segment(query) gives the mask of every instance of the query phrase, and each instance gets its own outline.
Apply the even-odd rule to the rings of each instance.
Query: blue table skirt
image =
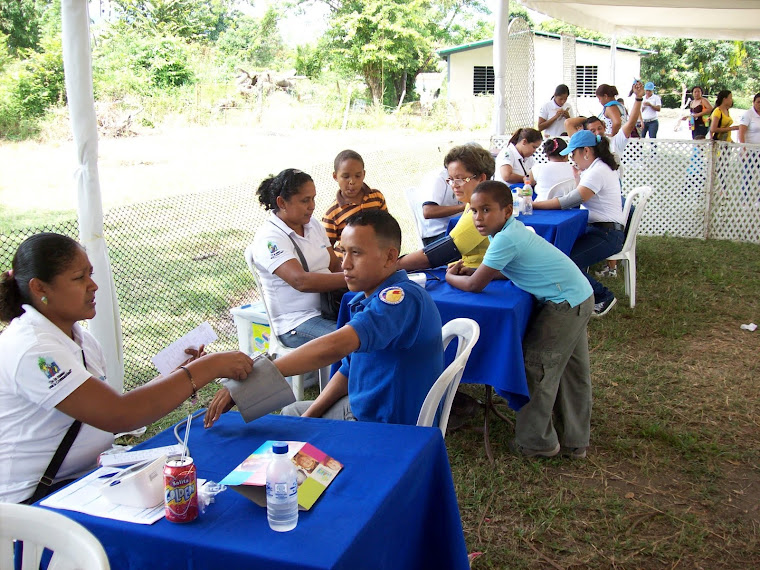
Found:
[[[279,570],[312,569],[469,568],[457,502],[445,447],[440,431],[436,428],[270,416],[245,424],[237,412],[228,412],[212,429],[204,430],[200,418],[193,422],[189,444],[200,477],[219,481],[267,439],[307,441],[344,463],[344,469],[309,512],[300,512],[297,529],[283,534],[269,530],[265,510],[232,490],[223,491],[200,518],[189,524],[173,524],[163,519],[152,525],[129,524],[68,511],[59,511],[87,527],[104,545],[113,569],[218,569],[275,568]],[[164,431],[139,447],[154,447],[176,443],[171,430]]]
[[[588,222],[588,210],[582,209],[571,209],[567,210],[535,210],[532,216],[520,216],[516,218],[526,225],[534,228],[537,234],[541,236],[566,254],[569,254],[577,238],[584,233]],[[456,216],[450,220],[447,233],[456,225],[461,216]]]
[[[498,280],[490,282],[481,293],[464,292],[449,285],[445,280],[445,269],[440,268],[424,271],[428,276],[426,287],[438,309],[443,323],[461,317],[467,317],[477,321],[481,329],[481,335],[470,356],[461,382],[491,385],[499,395],[506,399],[512,409],[519,410],[529,399],[522,350],[522,340],[533,308],[534,298],[528,293],[520,289],[510,281]],[[344,295],[338,319],[338,328],[346,323],[349,316],[347,305],[355,294],[350,292]],[[447,364],[453,360],[455,349],[453,344],[447,352]],[[338,368],[334,365],[333,372]]]

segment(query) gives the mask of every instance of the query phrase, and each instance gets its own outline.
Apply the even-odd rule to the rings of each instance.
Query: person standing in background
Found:
[[[738,142],[743,143],[756,144],[760,144],[760,93],[755,93],[753,100],[753,105],[745,112],[740,120],[738,135]]]
[[[696,85],[692,89],[692,99],[689,105],[690,115],[681,120],[689,120],[690,128],[692,132],[692,139],[695,140],[705,139],[709,131],[710,116],[712,112],[713,108],[709,102],[703,95],[702,88]]]
[[[716,104],[711,115],[710,133],[713,140],[720,140],[732,143],[731,132],[739,129],[738,125],[733,125],[733,119],[730,115],[730,109],[733,105],[733,100],[731,90],[721,90],[718,94],[716,100]]]
[[[652,81],[645,83],[645,92],[644,99],[641,106],[641,114],[643,125],[641,136],[644,139],[648,134],[650,138],[656,138],[659,126],[658,113],[661,109],[662,102],[660,97],[654,93],[655,85]]]
[[[554,96],[540,108],[538,120],[538,130],[544,133],[546,138],[567,135],[564,126],[564,121],[573,116],[571,107],[568,101],[569,93],[569,89],[567,85],[561,84],[555,88]]]

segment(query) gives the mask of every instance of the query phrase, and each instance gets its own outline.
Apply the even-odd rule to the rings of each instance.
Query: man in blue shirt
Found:
[[[590,435],[591,395],[590,369],[587,336],[587,324],[593,309],[593,291],[587,280],[572,260],[551,244],[525,227],[520,221],[512,218],[512,197],[509,188],[500,181],[484,181],[475,188],[470,203],[475,227],[481,234],[490,236],[490,243],[481,265],[476,269],[469,269],[459,263],[449,268],[445,279],[453,286],[470,292],[480,292],[491,280],[504,276],[512,280],[517,286],[533,295],[541,304],[531,319],[523,341],[526,376],[531,400],[516,414],[515,439],[509,446],[517,454],[530,457],[552,457],[560,453],[575,458],[585,458]],[[554,410],[562,427],[558,435],[553,419]]]
[[[290,376],[320,368],[342,359],[341,366],[316,400],[295,403],[283,409],[282,414],[415,425],[422,404],[429,390],[443,370],[444,364],[440,316],[430,296],[425,290],[409,280],[405,271],[396,269],[401,243],[401,230],[395,219],[388,213],[378,210],[366,210],[352,216],[342,234],[341,242],[345,252],[342,265],[348,289],[359,293],[350,303],[351,317],[348,323],[333,333],[317,338],[273,362],[283,376]],[[205,418],[206,428],[234,404],[225,388],[214,397]]]

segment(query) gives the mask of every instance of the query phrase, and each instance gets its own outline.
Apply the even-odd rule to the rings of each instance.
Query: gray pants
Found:
[[[344,396],[329,408],[321,417],[326,419],[357,421],[351,411],[348,396]],[[300,416],[309,408],[313,401],[298,401],[287,406],[281,410],[281,415],[292,416]]]
[[[592,296],[572,309],[567,301],[559,304],[547,302],[536,313],[529,324],[523,343],[523,349],[530,400],[516,415],[516,442],[523,447],[534,450],[549,450],[555,448],[561,437],[561,445],[570,448],[587,447],[589,443],[592,396],[587,333],[587,325],[594,306],[594,297]],[[552,417],[553,411],[562,435],[558,436]]]

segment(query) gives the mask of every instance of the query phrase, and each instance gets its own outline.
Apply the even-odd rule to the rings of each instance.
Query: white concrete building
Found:
[[[493,53],[493,40],[484,40],[478,42],[442,49],[437,52],[447,63],[447,97],[460,110],[462,122],[467,125],[490,120],[492,98],[479,96],[494,93]],[[611,53],[609,44],[578,38],[576,42],[576,90],[577,94],[576,113],[587,116],[599,114],[601,108],[595,96],[596,87],[603,83],[611,84],[615,83],[621,96],[627,100],[633,79],[640,77],[640,57],[649,51],[617,44],[615,72],[616,84],[611,77]],[[534,67],[534,127],[541,106],[551,98],[557,85],[563,83],[563,58],[560,35],[541,31],[533,31]]]

